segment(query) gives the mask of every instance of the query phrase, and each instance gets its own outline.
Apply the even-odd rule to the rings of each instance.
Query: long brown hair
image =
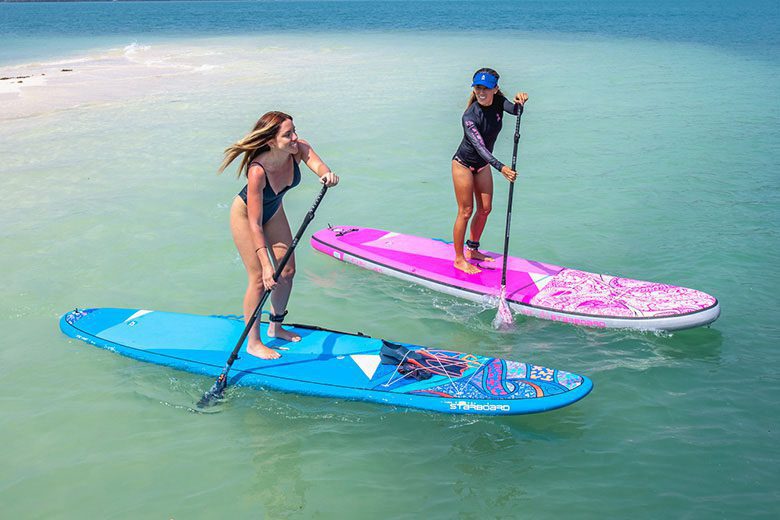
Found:
[[[236,142],[232,145],[225,149],[222,163],[217,172],[221,173],[240,155],[244,154],[238,171],[239,178],[243,172],[248,175],[248,171],[250,163],[257,155],[270,149],[268,142],[275,138],[283,121],[294,119],[290,115],[277,111],[270,111],[261,116],[255,125],[252,131]]]
[[[494,69],[488,68],[481,68],[475,72],[472,78],[476,77],[479,74],[483,73],[487,73],[495,76],[497,81],[500,77],[498,73]],[[476,95],[472,89],[467,105],[467,108],[473,104],[476,100]],[[495,95],[498,96],[505,97],[499,88]]]

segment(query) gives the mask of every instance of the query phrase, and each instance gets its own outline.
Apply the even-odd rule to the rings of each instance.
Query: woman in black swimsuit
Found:
[[[504,112],[519,115],[529,95],[521,91],[515,95],[514,103],[505,98],[497,84],[499,76],[495,70],[483,67],[474,74],[472,83],[473,91],[462,119],[464,137],[452,161],[452,174],[458,210],[453,232],[455,256],[454,267],[470,274],[480,273],[479,269],[467,260],[488,261],[494,260],[479,252],[479,241],[492,208],[493,182],[490,170],[491,166],[500,172],[510,183],[515,181],[517,174],[510,167],[503,164],[491,154],[501,128]],[[464,255],[465,233],[473,213],[470,231],[470,240],[466,241],[467,250]]]
[[[295,342],[300,340],[300,336],[282,328],[295,270],[294,254],[289,260],[277,281],[273,281],[274,263],[278,263],[292,243],[292,234],[282,203],[284,194],[299,183],[301,178],[299,162],[303,161],[327,186],[335,186],[340,180],[320,158],[306,141],[299,140],[291,116],[274,110],[263,115],[249,134],[225,150],[225,157],[219,169],[220,174],[237,156],[242,156],[239,173],[247,175],[247,184],[234,200],[230,212],[231,233],[249,277],[243,305],[245,320],[249,318],[260,300],[262,289],[271,290],[271,315],[268,336]],[[264,359],[277,359],[281,354],[263,345],[256,321],[248,337],[247,353]]]

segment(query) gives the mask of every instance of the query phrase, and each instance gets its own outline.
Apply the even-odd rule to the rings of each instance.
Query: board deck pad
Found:
[[[429,349],[404,343],[405,348],[427,353],[433,374],[429,379],[419,380],[398,371],[396,366],[380,363],[382,340],[359,334],[349,334],[303,325],[292,325],[287,328],[301,335],[301,342],[293,343],[266,337],[267,323],[261,323],[261,331],[265,344],[273,348],[285,345],[281,359],[263,360],[245,353],[245,342],[229,374],[229,385],[253,386],[326,397],[359,400],[459,414],[513,415],[548,411],[572,404],[588,394],[594,384],[586,377],[565,371],[515,361],[464,353],[449,349]],[[244,327],[243,319],[225,316],[205,316],[134,309],[97,308],[71,311],[60,319],[61,330],[70,337],[136,359],[214,377],[220,374]]]
[[[511,309],[522,314],[584,326],[630,328],[653,330],[673,330],[705,325],[718,318],[720,311],[717,299],[701,291],[662,283],[648,282],[615,276],[593,273],[510,256],[507,260],[506,299]],[[454,254],[452,242],[357,226],[336,226],[318,231],[312,236],[311,244],[317,250],[342,261],[381,273],[412,281],[437,290],[476,301],[499,297],[501,286],[503,255],[482,250],[495,261],[475,263],[482,271],[476,274],[467,274],[453,266]]]

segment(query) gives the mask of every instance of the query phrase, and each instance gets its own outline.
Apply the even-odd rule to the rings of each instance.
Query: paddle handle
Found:
[[[511,182],[509,190],[507,212],[506,216],[505,235],[503,256],[502,279],[501,284],[502,288],[506,286],[506,277],[508,254],[508,250],[510,235],[511,218],[514,186],[517,179],[515,179],[515,182]],[[516,172],[516,166],[518,150],[518,146],[520,135],[520,125],[522,113],[518,113],[517,117],[514,136],[514,142],[511,169]]]
[[[309,223],[313,220],[316,211],[319,205],[328,189],[328,185],[323,185],[313,204],[305,216],[303,221],[285,254],[277,266],[273,276],[274,281],[278,280],[279,276],[289,260]],[[258,304],[247,323],[227,362],[226,366],[219,378],[221,380],[226,376],[232,365],[238,357],[238,353],[243,343],[261,312],[261,310],[270,294],[270,291],[263,289],[263,294]]]

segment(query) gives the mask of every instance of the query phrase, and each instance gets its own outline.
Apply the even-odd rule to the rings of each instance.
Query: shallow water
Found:
[[[294,33],[175,35],[150,30],[148,39],[108,30],[104,46],[80,47],[74,35],[63,35],[63,52],[50,49],[44,60],[20,51],[1,71],[73,68],[74,77],[48,79],[46,91],[23,90],[28,102],[0,94],[0,241],[0,269],[6,274],[0,295],[0,404],[5,427],[0,429],[0,502],[7,517],[201,518],[206,516],[289,518],[465,518],[534,516],[735,518],[776,516],[778,499],[777,305],[779,119],[777,59],[772,57],[773,34],[753,33],[753,47],[734,50],[728,33],[715,44],[696,37],[668,37],[661,26],[638,39],[613,31],[572,30],[550,21],[559,30],[507,31],[497,49],[495,35],[432,28],[326,29]],[[66,339],[57,328],[58,316],[75,307],[123,306],[205,314],[239,313],[245,276],[227,230],[228,204],[243,184],[231,174],[215,176],[222,148],[241,136],[264,110],[281,109],[294,114],[298,130],[343,178],[339,188],[329,191],[310,230],[332,223],[380,227],[447,239],[455,213],[448,162],[460,138],[459,117],[468,92],[468,74],[487,61],[500,71],[506,91],[527,90],[531,97],[523,122],[510,249],[513,254],[561,265],[693,287],[719,297],[723,315],[712,327],[667,334],[589,330],[517,316],[517,330],[501,334],[490,327],[496,311],[342,264],[316,253],[302,241],[289,319],[346,331],[533,362],[585,374],[596,383],[592,394],[574,406],[541,415],[501,418],[460,417],[236,387],[216,413],[193,413],[191,408],[212,380],[130,360]],[[312,175],[284,199],[291,224],[296,227],[319,189]],[[497,181],[495,207],[482,243],[490,249],[501,249],[507,185]],[[495,150],[499,159],[511,157],[511,132],[505,130]],[[349,16],[363,16],[351,3],[344,3]]]

